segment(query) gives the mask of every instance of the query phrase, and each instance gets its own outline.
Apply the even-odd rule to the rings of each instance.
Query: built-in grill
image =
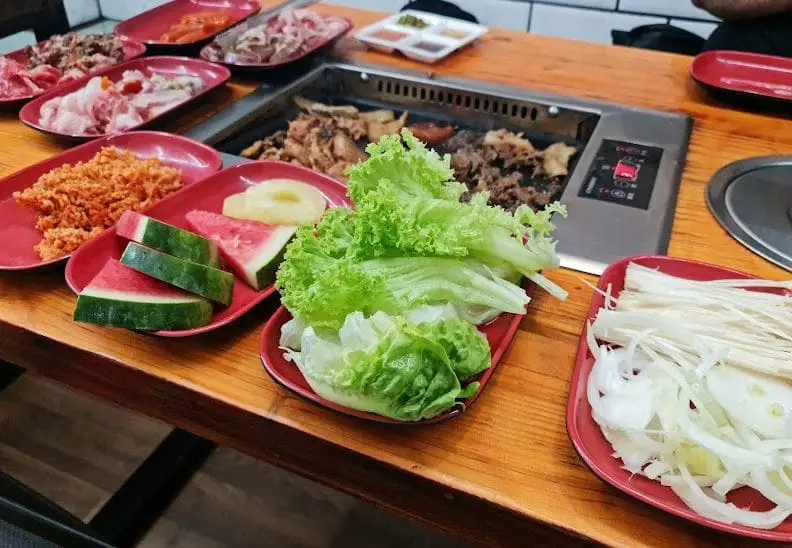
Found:
[[[568,206],[569,218],[556,220],[562,266],[598,275],[612,261],[631,255],[666,253],[678,188],[692,124],[686,116],[623,107],[464,80],[393,71],[366,65],[329,63],[282,87],[264,86],[189,132],[187,136],[215,146],[231,164],[244,159],[234,156],[251,143],[283,128],[300,113],[293,100],[298,95],[329,104],[352,104],[364,109],[409,110],[411,122],[430,121],[483,131],[502,128],[523,133],[540,148],[561,140],[579,148],[558,198]]]

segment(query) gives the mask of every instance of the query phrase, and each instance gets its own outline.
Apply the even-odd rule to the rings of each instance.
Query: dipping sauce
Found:
[[[467,38],[468,34],[467,32],[457,30],[447,29],[440,33],[441,35],[449,37],[454,39],[461,40]]]
[[[388,41],[395,42],[400,40],[407,36],[407,33],[391,30],[386,29],[382,29],[370,34],[370,36],[384,41]]]
[[[422,29],[428,27],[429,23],[417,17],[410,15],[403,15],[397,20],[398,24],[415,28]]]
[[[413,48],[418,49],[422,49],[432,53],[436,53],[441,51],[447,48],[447,45],[441,43],[426,41],[420,41],[412,46]]]

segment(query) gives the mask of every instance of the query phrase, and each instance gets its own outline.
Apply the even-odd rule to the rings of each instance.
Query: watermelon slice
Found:
[[[142,246],[134,242],[130,242],[121,257],[121,263],[150,276],[190,292],[220,303],[228,305],[231,301],[234,279],[230,273],[204,265],[200,265],[180,258],[171,256],[156,250]]]
[[[102,269],[84,289],[79,295],[74,315],[76,321],[104,326],[122,327],[139,330],[178,330],[191,329],[203,326],[211,322],[213,310],[211,303],[204,299],[190,294],[125,266],[115,260],[109,260]]]
[[[283,250],[298,228],[294,226],[274,226],[252,221],[239,220],[206,211],[195,210],[186,214],[186,220],[193,230],[216,243],[229,268],[242,278],[256,290],[261,290],[274,283],[276,271],[283,257]]]
[[[143,214],[127,210],[120,219],[116,227],[116,233],[127,239],[192,262],[218,268],[220,264],[217,245],[198,235],[154,219]]]

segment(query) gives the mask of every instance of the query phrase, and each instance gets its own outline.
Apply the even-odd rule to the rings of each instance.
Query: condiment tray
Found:
[[[388,53],[398,51],[408,58],[427,63],[435,63],[447,57],[455,51],[473,42],[488,32],[487,27],[461,20],[413,10],[405,10],[367,27],[358,32],[355,37],[371,48]],[[411,25],[404,19],[412,19]]]

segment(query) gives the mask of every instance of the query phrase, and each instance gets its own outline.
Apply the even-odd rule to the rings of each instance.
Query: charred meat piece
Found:
[[[370,142],[378,142],[382,136],[399,133],[406,124],[408,115],[408,113],[404,112],[399,119],[384,123],[376,122],[369,122],[367,132],[367,137]]]
[[[357,117],[360,111],[355,107],[350,105],[334,106],[324,104],[299,96],[294,98],[295,104],[302,109],[311,114],[320,115]]]
[[[341,132],[337,132],[333,137],[333,154],[336,159],[352,164],[365,160],[366,156],[348,136]]]
[[[483,142],[485,146],[496,152],[505,167],[525,167],[533,165],[536,161],[537,151],[529,140],[520,134],[516,134],[504,129],[493,131],[489,131],[485,136]]]
[[[368,124],[364,119],[339,116],[334,116],[333,120],[336,126],[350,136],[353,140],[357,141],[366,137],[368,130]]]
[[[560,177],[565,177],[568,173],[568,168],[570,159],[577,151],[576,147],[569,146],[562,142],[557,142],[546,148],[543,152],[543,160],[542,167],[544,175],[551,178]]]
[[[453,135],[454,131],[453,127],[449,125],[445,126],[440,126],[432,122],[425,122],[416,124],[410,126],[409,129],[417,139],[422,141],[429,146],[436,146],[448,140]]]

